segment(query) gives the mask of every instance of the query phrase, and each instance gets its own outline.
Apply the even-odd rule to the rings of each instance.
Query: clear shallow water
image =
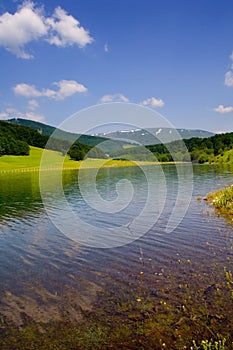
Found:
[[[137,288],[140,282],[139,274],[143,271],[144,287],[153,290],[156,282],[165,286],[169,279],[159,280],[164,276],[174,276],[174,283],[178,283],[191,269],[196,271],[199,277],[217,274],[219,269],[225,267],[226,259],[233,256],[233,229],[224,220],[214,215],[211,208],[204,201],[197,201],[198,196],[204,197],[207,193],[232,184],[232,173],[226,170],[220,170],[213,166],[194,166],[193,196],[188,211],[179,226],[171,233],[165,233],[165,228],[172,211],[177,194],[177,176],[175,166],[165,165],[163,169],[166,181],[166,200],[164,209],[153,227],[143,237],[124,246],[108,249],[100,249],[87,247],[71,240],[56,229],[48,217],[41,200],[37,173],[25,173],[18,175],[5,175],[0,177],[0,281],[0,313],[19,324],[26,315],[37,321],[46,321],[66,316],[75,319],[79,318],[81,309],[90,309],[98,293],[111,290],[117,294],[122,290]],[[116,185],[118,181],[126,178],[131,181],[134,187],[134,195],[131,202],[126,209],[114,216],[110,213],[100,213],[95,209],[90,208],[83,199],[79,189],[76,171],[64,172],[63,182],[66,198],[76,215],[98,228],[125,225],[141,212],[147,193],[147,187],[141,170],[136,168],[120,168],[118,169],[104,169],[99,172],[97,178],[97,188],[101,196],[108,201],[117,198]],[[61,216],[62,204],[54,188],[53,173],[48,175],[49,190],[47,196],[53,196],[50,209],[53,216]],[[154,181],[159,188],[161,181],[160,171]],[[193,265],[179,263],[190,261]],[[159,201],[162,197],[158,196],[155,200]]]

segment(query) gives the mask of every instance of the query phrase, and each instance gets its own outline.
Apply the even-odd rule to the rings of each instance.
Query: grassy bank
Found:
[[[211,203],[217,212],[219,214],[225,217],[233,224],[233,185],[231,186],[213,193],[210,193],[207,197],[207,201]]]
[[[97,168],[102,166],[105,167],[116,167],[135,166],[135,163],[130,161],[125,160],[114,160],[90,159],[85,160],[85,162],[71,160],[68,155],[65,158],[58,152],[46,150],[46,160],[42,166],[47,170],[59,169],[61,167],[61,163],[64,159],[63,169],[76,169],[80,168],[81,163],[86,168]],[[0,157],[0,173],[11,172],[15,172],[40,171],[40,165],[41,160],[44,149],[34,147],[30,147],[30,156],[17,156],[7,155]],[[153,164],[150,162],[138,162],[138,164],[142,165],[146,165]]]
[[[233,150],[228,150],[230,151],[221,152],[223,153],[217,156],[215,156],[214,161],[215,163],[222,164],[233,164]]]
[[[223,151],[219,154],[215,156],[214,156],[210,154],[203,158],[203,162],[200,163],[205,164],[211,164],[226,165],[233,165],[233,150],[226,150],[228,151]]]

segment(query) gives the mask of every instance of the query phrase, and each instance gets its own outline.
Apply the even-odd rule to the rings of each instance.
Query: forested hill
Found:
[[[208,162],[211,163],[219,160],[216,158],[223,157],[223,162],[233,162],[233,132],[231,133],[219,134],[206,138],[198,138],[196,137],[188,139],[174,141],[167,144],[160,144],[137,147],[133,147],[109,153],[111,157],[119,159],[146,160],[155,160],[154,155],[159,162],[182,161],[186,161],[190,160],[195,163],[204,163]]]
[[[41,148],[45,148],[49,137],[48,135],[43,135],[39,132],[29,127],[15,124],[4,121],[0,121],[0,156],[5,155],[29,155],[30,150],[29,146],[33,146]],[[71,158],[78,160],[83,159],[85,155],[89,152],[89,157],[97,158],[101,158],[106,157],[104,153],[96,148],[92,150],[92,146],[86,145],[79,142],[75,142],[72,146],[69,152]],[[66,140],[58,139],[52,139],[52,142],[50,142],[49,148],[53,150],[59,151],[63,153],[67,151],[70,147],[72,143]]]
[[[48,137],[42,135],[38,132],[28,127],[18,125],[14,125],[9,123],[5,121],[0,121],[0,155],[28,155],[30,151],[29,145],[37,147],[44,148],[47,142]]]
[[[96,136],[84,135],[80,135],[68,132],[58,129],[57,129],[56,133],[56,137],[62,140],[69,140],[78,139],[79,142],[90,146],[95,146],[101,142],[106,141],[106,138]],[[52,134],[56,129],[55,127],[42,123],[36,121],[19,118],[12,118],[14,119],[9,119],[8,122],[12,124],[24,126],[29,127],[39,132],[41,135],[46,136],[51,136]]]
[[[75,139],[80,143],[93,147],[101,143],[101,147],[102,151],[108,154],[111,151],[118,149],[123,149],[127,145],[131,144],[121,140],[112,140],[105,137],[87,135],[83,134],[83,135],[67,132],[49,125],[34,121],[20,118],[14,118],[7,121],[10,123],[16,125],[26,126],[31,128],[37,131],[43,136],[51,136],[56,129],[56,138],[62,141],[72,141]]]
[[[216,156],[223,155],[224,152],[228,151],[233,149],[233,133],[217,134],[208,138],[200,139],[202,138],[194,138],[182,140],[185,142],[179,141],[175,141],[167,145],[151,145],[146,147],[155,154],[159,161],[170,161],[172,157],[169,151],[172,151],[172,153],[177,155],[177,161],[180,156],[180,160],[185,160],[187,157],[187,152],[184,148],[184,143],[186,146],[192,161],[200,163],[213,162]]]

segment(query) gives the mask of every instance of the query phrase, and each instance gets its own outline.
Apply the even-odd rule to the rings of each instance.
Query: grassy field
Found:
[[[45,156],[43,163],[43,169],[50,170],[61,168],[63,162],[63,169],[77,169],[81,166],[87,168],[110,167],[116,167],[135,166],[135,163],[130,161],[116,160],[88,159],[83,162],[79,161],[70,160],[68,155],[64,158],[59,152],[44,150],[43,149],[34,147],[30,147],[30,156],[4,156],[0,157],[0,173],[13,172],[40,171],[40,164],[43,153],[43,151]],[[150,162],[138,162],[139,165],[143,165],[156,164]]]

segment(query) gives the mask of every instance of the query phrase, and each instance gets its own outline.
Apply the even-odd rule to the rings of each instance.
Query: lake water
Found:
[[[80,318],[81,310],[89,310],[95,306],[101,296],[107,293],[113,295],[140,293],[143,285],[143,293],[156,296],[159,290],[167,289],[168,298],[175,303],[177,296],[176,290],[186,283],[204,288],[220,279],[227,261],[231,263],[233,255],[233,231],[231,226],[222,218],[216,216],[206,202],[197,200],[198,196],[203,197],[208,193],[232,184],[232,172],[212,166],[194,166],[193,193],[189,207],[183,219],[173,232],[166,232],[165,229],[173,208],[177,194],[177,173],[175,165],[164,165],[162,179],[160,170],[154,181],[159,194],[161,187],[161,181],[166,183],[166,193],[162,191],[156,199],[157,216],[153,226],[139,239],[130,238],[130,243],[110,248],[96,248],[94,243],[104,242],[104,233],[91,238],[87,245],[78,243],[78,237],[82,237],[82,227],[76,227],[78,233],[76,242],[70,239],[56,228],[45,210],[41,198],[39,186],[39,173],[10,174],[0,175],[0,309],[0,314],[20,325],[27,316],[36,321],[46,322],[66,316],[75,320]],[[97,209],[90,208],[83,198],[78,185],[78,171],[66,171],[63,175],[64,194],[75,215],[87,222],[100,233],[112,226],[121,227],[140,214],[147,195],[143,172],[136,167],[114,169],[102,169],[97,176],[97,189],[103,198],[110,201],[116,199],[116,182],[127,178],[135,188],[131,203],[116,215],[110,212],[98,213]],[[69,227],[69,219],[65,220],[62,203],[54,188],[55,174],[49,173],[47,193],[50,198],[49,207],[51,218],[59,219]],[[88,196],[88,172],[85,192]],[[165,200],[164,207],[159,205],[161,200]],[[93,190],[90,185],[90,198]]]

